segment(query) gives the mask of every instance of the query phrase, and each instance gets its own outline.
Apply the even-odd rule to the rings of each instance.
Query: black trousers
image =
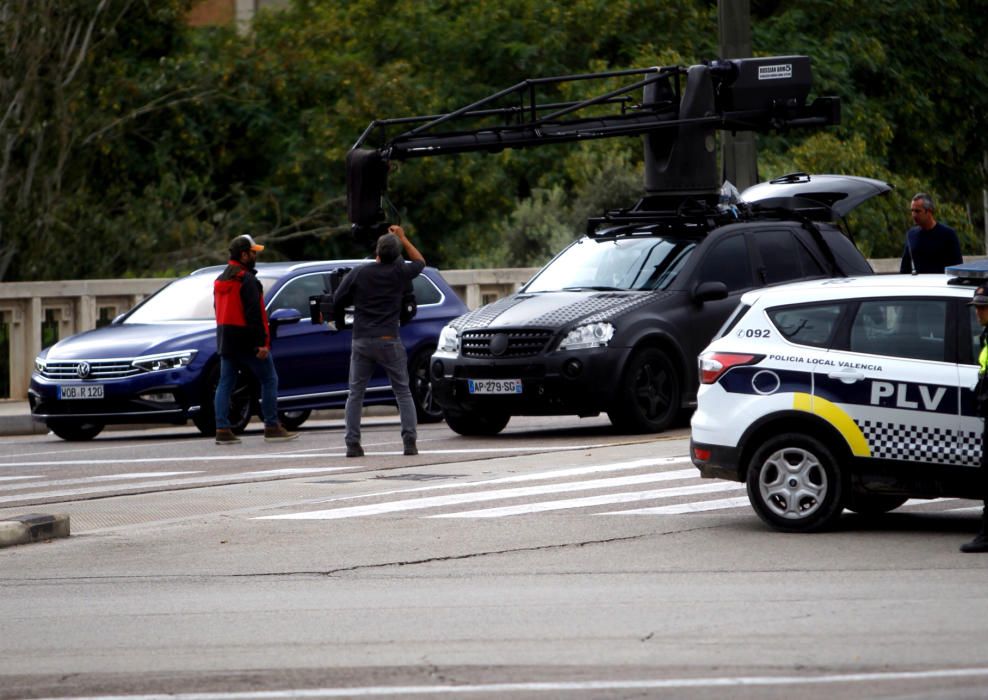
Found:
[[[982,441],[982,450],[980,464],[979,476],[980,490],[985,510],[983,516],[988,520],[988,418],[984,418],[984,423]]]

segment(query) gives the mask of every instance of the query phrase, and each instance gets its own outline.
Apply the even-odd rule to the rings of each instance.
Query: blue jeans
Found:
[[[278,379],[271,353],[263,361],[254,355],[245,354],[239,355],[221,355],[220,360],[220,377],[215,394],[214,405],[216,429],[231,429],[229,418],[231,397],[237,378],[238,370],[242,368],[251,371],[258,380],[261,388],[261,411],[265,426],[274,427],[279,424],[277,412],[277,395]]]
[[[406,352],[400,339],[363,338],[352,341],[349,377],[349,391],[345,411],[345,441],[347,445],[359,444],[361,436],[360,426],[363,401],[367,385],[377,364],[384,368],[390,380],[392,390],[396,397],[400,416],[402,439],[406,440],[416,440],[416,411],[410,388]]]

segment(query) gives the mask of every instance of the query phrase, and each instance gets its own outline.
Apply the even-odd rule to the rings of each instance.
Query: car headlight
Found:
[[[437,351],[457,354],[459,352],[460,344],[460,337],[459,330],[447,324],[442,330],[439,337],[437,347]]]
[[[132,361],[132,365],[142,370],[150,372],[176,369],[188,366],[194,358],[197,352],[196,350],[186,350],[177,352],[143,356],[136,358]]]
[[[39,373],[43,373],[46,369],[47,365],[46,359],[40,356],[37,356],[34,361],[34,370]]]
[[[571,350],[606,346],[613,337],[615,330],[613,325],[608,322],[597,322],[578,326],[569,331],[560,343],[559,350]]]

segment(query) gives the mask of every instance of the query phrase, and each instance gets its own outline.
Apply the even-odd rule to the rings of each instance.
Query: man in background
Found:
[[[900,266],[900,273],[910,273],[914,274],[931,273],[942,274],[946,267],[962,263],[962,258],[959,241],[956,233],[952,228],[937,222],[934,216],[934,204],[930,194],[918,193],[911,200],[911,215],[915,225],[907,231],[905,247]]]

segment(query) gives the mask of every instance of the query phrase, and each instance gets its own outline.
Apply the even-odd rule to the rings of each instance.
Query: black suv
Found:
[[[697,372],[696,358],[736,306],[741,293],[754,288],[798,280],[873,273],[868,263],[841,230],[821,219],[843,216],[860,202],[891,189],[886,183],[863,178],[796,174],[746,189],[737,207],[717,213],[638,214],[652,223],[613,223],[636,216],[632,210],[597,221],[599,228],[564,249],[515,294],[458,317],[443,329],[431,366],[433,393],[453,431],[466,435],[494,434],[503,429],[512,415],[597,415],[604,410],[617,428],[631,432],[661,431],[669,427],[682,410],[696,406]]]

